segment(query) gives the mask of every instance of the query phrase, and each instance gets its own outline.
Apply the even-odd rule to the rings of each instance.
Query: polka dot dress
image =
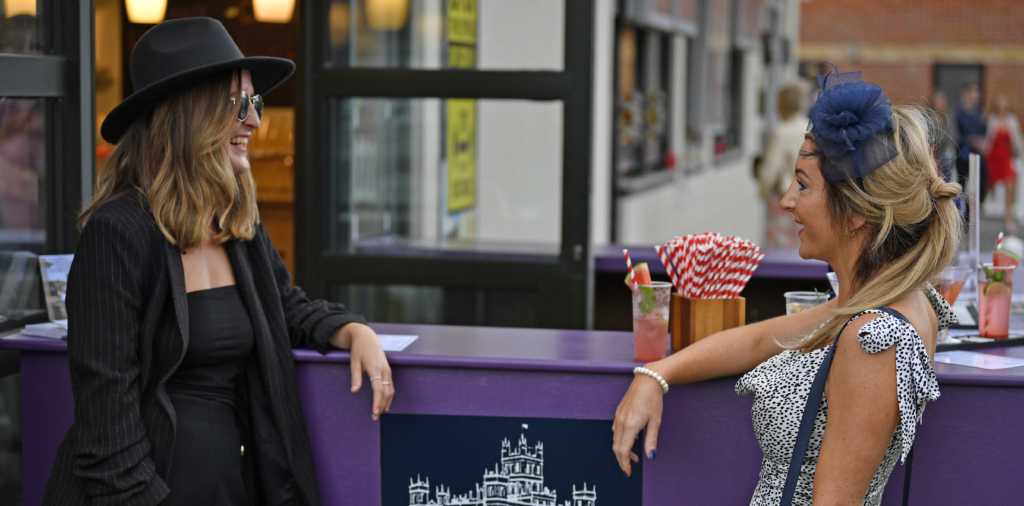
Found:
[[[806,353],[788,350],[770,358],[742,377],[735,386],[737,394],[755,394],[752,416],[756,436],[764,455],[758,483],[750,506],[779,505],[804,408],[814,377],[831,345]],[[882,316],[863,324],[858,335],[860,346],[870,353],[877,353],[896,345],[897,390],[901,421],[892,438],[884,457],[869,486],[864,501],[864,505],[879,505],[888,478],[897,461],[905,459],[913,443],[916,423],[920,423],[925,404],[939,398],[939,389],[931,363],[922,340],[911,325],[879,310],[869,310],[855,316],[871,313]],[[822,397],[793,498],[793,505],[811,505],[813,498],[813,479],[825,429],[828,407],[827,397]],[[930,285],[925,291],[937,315],[940,330],[956,322],[949,305]]]

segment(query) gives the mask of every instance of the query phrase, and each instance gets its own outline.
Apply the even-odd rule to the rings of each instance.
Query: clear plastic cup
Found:
[[[824,304],[829,300],[826,292],[802,291],[795,291],[793,292],[786,292],[784,295],[786,299],[786,314],[792,314],[797,313]]]
[[[1009,328],[1012,291],[1012,284],[1015,267],[1011,266],[995,266],[991,264],[983,264],[978,271],[978,296],[979,336],[987,338],[1003,339],[1009,337]]]
[[[652,362],[665,358],[668,346],[669,306],[671,295],[671,283],[665,282],[652,282],[652,285],[639,285],[637,289],[633,291],[632,306],[634,337],[634,360],[638,362]]]

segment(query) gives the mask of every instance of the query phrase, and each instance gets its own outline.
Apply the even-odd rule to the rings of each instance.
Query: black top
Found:
[[[178,368],[165,384],[167,393],[193,396],[234,406],[236,380],[242,372],[254,343],[254,332],[249,315],[236,284],[187,293],[190,336],[189,343],[182,361]]]

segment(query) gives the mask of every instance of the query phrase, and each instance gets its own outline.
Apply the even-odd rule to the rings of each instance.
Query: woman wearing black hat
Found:
[[[68,281],[67,306],[69,317],[68,349],[75,405],[74,423],[58,450],[44,504],[218,504],[319,504],[319,494],[291,356],[292,347],[315,348],[324,354],[331,346],[352,350],[352,392],[359,390],[365,370],[373,390],[372,419],[388,410],[394,393],[390,369],[378,339],[361,318],[340,305],[308,300],[291,278],[258,218],[253,181],[246,156],[248,137],[259,127],[263,104],[260,96],[287,78],[295,68],[290,60],[243,56],[220,23],[207,17],[162,22],[142,37],[131,55],[131,72],[136,92],[111,112],[102,125],[102,137],[117,145],[99,171],[93,204],[79,217],[83,229]]]

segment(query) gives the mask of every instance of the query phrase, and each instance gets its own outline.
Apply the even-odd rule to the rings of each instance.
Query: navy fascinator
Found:
[[[891,102],[878,84],[862,82],[862,72],[836,73],[818,76],[819,96],[811,112],[809,129],[824,159],[822,172],[825,179],[832,181],[855,178],[863,190],[862,178],[894,158],[898,154],[892,142]]]

